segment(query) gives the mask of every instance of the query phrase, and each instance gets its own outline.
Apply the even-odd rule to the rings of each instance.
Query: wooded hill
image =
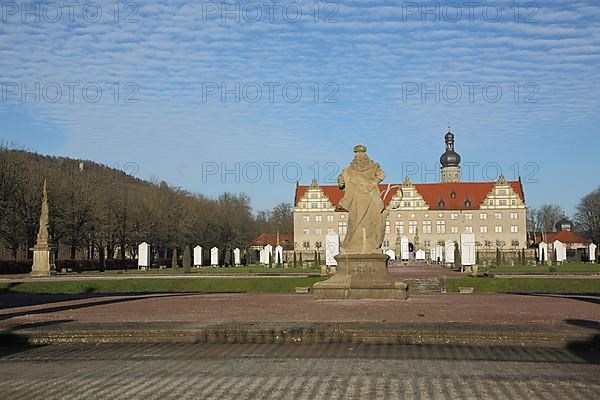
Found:
[[[44,177],[48,182],[50,217],[50,231],[53,242],[57,247],[59,258],[84,259],[122,258],[135,257],[139,243],[146,241],[157,251],[156,257],[168,258],[174,249],[199,244],[207,248],[216,246],[224,250],[236,247],[245,248],[259,233],[270,232],[293,233],[291,204],[280,204],[272,210],[253,214],[248,196],[225,193],[217,198],[209,198],[200,194],[194,194],[158,181],[148,182],[129,175],[122,171],[89,161],[47,156],[0,146],[0,248],[0,259],[22,259],[31,257],[29,250],[34,244],[38,228]]]

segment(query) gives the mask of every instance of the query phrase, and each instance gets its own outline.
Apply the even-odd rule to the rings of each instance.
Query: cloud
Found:
[[[598,125],[599,12],[594,0],[572,2],[555,0],[538,4],[534,24],[522,21],[533,10],[521,8],[518,20],[509,10],[495,23],[487,22],[481,15],[486,3],[475,9],[475,21],[449,22],[440,11],[437,23],[405,12],[398,3],[383,1],[362,1],[322,4],[315,18],[313,1],[298,2],[304,14],[300,22],[290,23],[278,9],[272,22],[265,17],[258,23],[221,21],[219,16],[207,16],[202,2],[166,1],[145,1],[128,10],[123,3],[115,21],[113,1],[100,1],[104,15],[99,23],[90,23],[77,13],[74,21],[22,23],[17,15],[0,24],[0,81],[27,85],[78,82],[74,103],[65,94],[57,104],[13,96],[0,103],[0,111],[18,110],[29,126],[50,125],[60,138],[61,148],[55,151],[108,163],[138,161],[143,177],[159,176],[192,190],[237,190],[234,184],[201,185],[192,177],[195,165],[208,160],[295,160],[306,165],[345,157],[331,155],[349,148],[358,141],[371,141],[374,149],[387,142],[394,146],[387,156],[382,146],[383,161],[393,165],[399,158],[420,155],[434,159],[440,150],[439,138],[449,120],[462,132],[463,145],[485,153],[489,147],[501,145],[509,158],[526,152],[526,144],[545,140],[568,141],[572,134],[594,135],[583,127]],[[495,104],[479,97],[471,103],[465,95],[457,103],[430,100],[436,96],[403,98],[403,84],[411,82],[430,86],[472,82],[482,84],[497,83],[503,87],[503,99]],[[229,95],[224,104],[219,94],[203,99],[206,81],[233,87],[256,83],[264,89],[261,100],[255,103]],[[102,88],[102,99],[95,104],[84,98],[80,88],[92,82]],[[280,89],[289,82],[300,86],[303,94],[298,102],[287,102]],[[537,103],[523,103],[523,86],[533,82],[538,86]],[[278,82],[274,102],[269,102],[265,82]],[[36,136],[22,137],[25,144],[36,147]],[[186,160],[189,172],[182,175],[179,160]],[[323,19],[333,12],[336,23],[328,23]],[[124,21],[133,11],[137,24]],[[517,84],[520,92],[516,102],[512,85]],[[324,87],[330,82],[336,83],[333,91]],[[288,191],[284,183],[273,191]],[[258,189],[249,194],[261,198]],[[329,95],[338,102],[325,102]],[[521,146],[515,153],[509,145]]]

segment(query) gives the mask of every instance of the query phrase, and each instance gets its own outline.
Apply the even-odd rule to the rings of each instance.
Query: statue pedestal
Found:
[[[335,257],[337,264],[337,272],[332,277],[313,286],[314,299],[390,299],[405,300],[408,296],[407,285],[402,282],[395,282],[389,275],[386,264],[389,257],[384,254],[341,254]]]
[[[37,245],[32,248],[33,252],[33,263],[31,275],[34,276],[49,276],[54,273],[53,268],[54,264],[53,259],[52,249],[48,246],[42,245]]]

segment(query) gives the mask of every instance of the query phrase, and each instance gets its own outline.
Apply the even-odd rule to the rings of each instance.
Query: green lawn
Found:
[[[223,274],[227,275],[250,274],[274,274],[278,275],[285,274],[300,274],[319,273],[321,269],[309,268],[270,268],[257,265],[257,266],[221,268],[206,267],[198,268],[192,268],[190,274],[197,274],[212,275]],[[173,269],[169,268],[164,269],[153,268],[153,269],[144,271],[135,269],[127,270],[114,270],[102,272],[96,271],[87,271],[80,273],[69,273],[76,275],[186,275],[182,268]]]
[[[446,278],[446,288],[449,293],[457,293],[459,287],[475,287],[475,293],[498,293],[521,292],[566,293],[600,293],[600,279],[564,279],[542,278],[480,278],[467,277],[463,278]]]
[[[131,293],[172,293],[191,292],[214,293],[242,293],[246,292],[259,293],[292,293],[296,287],[309,287],[323,278],[292,277],[294,278],[276,278],[224,279],[158,279],[94,280],[42,282],[0,283],[0,293],[60,294],[83,294],[87,293],[104,294]]]
[[[484,267],[480,266],[479,269],[480,272],[503,273],[548,273],[551,267],[539,265],[533,266],[516,266],[502,265],[497,267],[491,266]],[[556,268],[558,273],[581,272],[600,272],[600,264],[572,263],[566,263],[561,265],[557,265]]]

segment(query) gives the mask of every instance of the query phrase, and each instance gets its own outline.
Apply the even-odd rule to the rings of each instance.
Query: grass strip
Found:
[[[549,273],[551,267],[546,265],[526,266],[516,266],[502,265],[495,267],[496,266],[479,267],[479,272],[504,273]],[[557,273],[569,273],[600,272],[600,264],[580,263],[567,263],[555,266]]]
[[[298,278],[274,279],[265,278],[259,279],[165,279],[121,280],[92,280],[72,281],[5,283],[0,283],[0,293],[56,294],[108,294],[131,293],[183,293],[187,292],[220,293],[293,293],[296,287],[309,287],[323,278],[312,278],[296,277]]]
[[[600,279],[551,279],[529,278],[482,278],[467,277],[463,278],[446,278],[446,288],[449,293],[457,293],[459,287],[474,287],[475,293],[544,293],[600,293]]]
[[[271,268],[258,266],[256,267],[242,267],[220,268],[205,267],[199,268],[192,268],[189,274],[184,273],[183,268],[171,269],[173,268],[159,269],[156,268],[144,271],[140,270],[115,270],[102,272],[96,271],[88,271],[80,273],[71,273],[77,275],[154,275],[158,274],[163,275],[180,275],[199,274],[214,275],[225,274],[229,275],[244,274],[275,274],[279,275],[290,274],[301,274],[318,273],[321,269],[307,268]]]

